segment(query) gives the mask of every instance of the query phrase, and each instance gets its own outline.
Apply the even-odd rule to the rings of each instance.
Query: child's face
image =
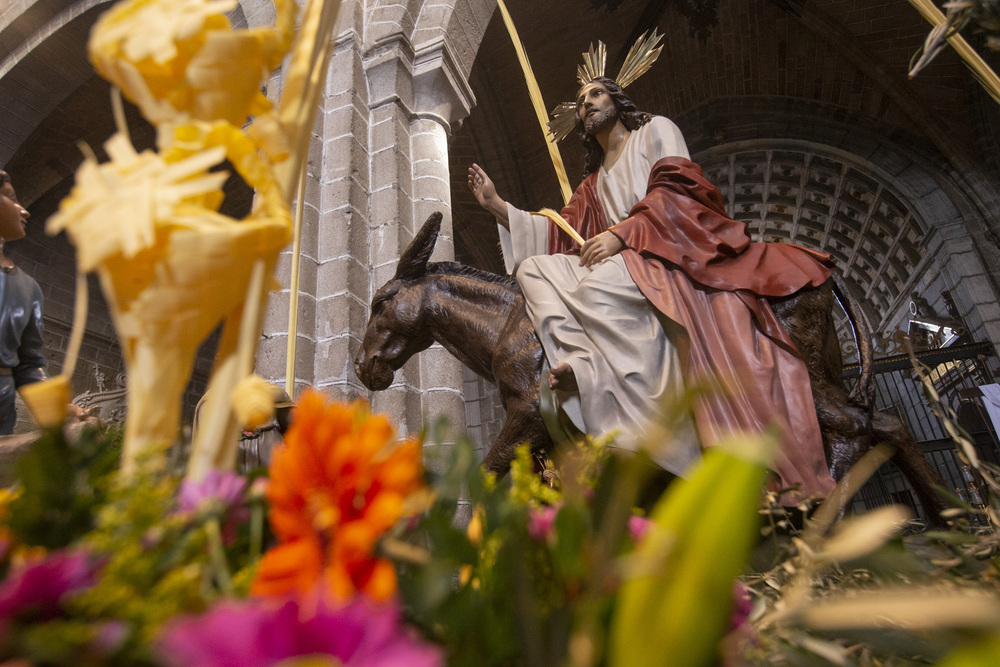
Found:
[[[0,187],[0,236],[6,241],[11,241],[23,238],[26,234],[26,227],[29,214],[18,202],[15,191],[9,181]]]

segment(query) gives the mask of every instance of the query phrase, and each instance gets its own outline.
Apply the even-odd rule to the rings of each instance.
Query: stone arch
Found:
[[[924,205],[951,207],[969,223],[983,230],[989,225],[998,201],[992,187],[982,187],[988,182],[984,173],[973,166],[959,170],[935,146],[916,136],[836,105],[779,97],[744,96],[712,99],[673,118],[683,130],[692,154],[700,154],[718,145],[768,138],[793,139],[821,144],[857,156],[864,161],[875,165],[894,177],[899,188]]]
[[[375,0],[365,12],[365,30],[366,50],[394,35],[407,39],[412,39],[415,25],[425,3],[424,0],[407,0],[403,2],[396,0]]]
[[[890,175],[843,151],[807,142],[761,140],[722,145],[697,156],[707,178],[721,189],[729,215],[747,224],[749,233],[757,240],[772,242],[792,242],[831,254],[846,281],[862,299],[862,307],[870,325],[878,327],[899,308],[899,302],[905,299],[928,251],[920,243],[930,234],[930,224]]]
[[[22,0],[18,5],[7,8],[0,13],[0,34],[5,33],[9,28],[15,36],[33,32],[41,25],[49,21],[55,16],[68,11],[74,11],[78,13],[87,9],[94,4],[94,0]],[[3,43],[12,44],[12,42],[5,39]],[[101,2],[109,2],[113,0],[97,0]]]
[[[273,0],[239,0],[237,6],[229,13],[228,17],[234,28],[241,29],[252,28],[273,23],[274,13]]]
[[[0,164],[7,163],[43,120],[69,95],[95,74],[86,57],[86,43],[90,28],[102,12],[106,10],[111,0],[85,0],[74,4],[53,16],[25,39],[0,62],[0,96],[4,99],[11,119],[0,131]]]
[[[878,261],[852,265],[848,281],[854,283],[858,297],[873,297],[865,313],[874,330],[889,333],[905,319],[912,291],[927,294],[935,311],[943,313],[956,308],[974,336],[1000,345],[1000,340],[991,324],[998,296],[996,282],[987,269],[997,254],[994,210],[996,193],[982,185],[989,177],[976,167],[957,169],[934,146],[899,130],[881,126],[876,120],[858,118],[849,110],[816,103],[773,97],[720,98],[700,105],[675,118],[688,138],[694,160],[706,166],[730,152],[747,158],[748,151],[772,157],[789,149],[801,158],[810,153],[840,165],[842,170],[830,179],[864,190],[860,183],[870,181],[869,199],[884,201],[877,193],[885,192],[900,204],[890,206],[915,222],[921,232],[910,231],[909,251],[900,250],[908,261]],[[755,211],[758,215],[758,231],[763,232],[761,213],[768,205],[761,181]],[[887,244],[855,237],[850,254],[864,245],[882,248]],[[799,238],[797,242],[835,253],[813,239]],[[869,212],[859,211],[856,235],[862,232]],[[725,177],[712,180],[725,189]],[[741,220],[738,206],[729,212]],[[911,278],[901,275],[908,272],[918,274]]]
[[[30,209],[33,224],[29,236],[12,247],[11,256],[38,281],[43,290],[46,352],[51,372],[57,372],[63,358],[73,312],[75,254],[64,235],[49,238],[41,228],[73,184],[73,175],[83,155],[75,146],[82,140],[102,158],[102,144],[114,131],[107,82],[97,75],[88,61],[86,46],[92,25],[116,0],[41,1],[26,0],[16,14],[0,11],[0,95],[4,98],[3,124],[0,128],[0,164],[12,173],[21,201]],[[88,326],[73,386],[79,391],[94,387],[95,371],[112,378],[123,370],[112,323],[99,289],[91,283]],[[139,150],[152,146],[156,133],[132,105],[126,103],[126,119],[133,142]],[[205,349],[188,402],[191,409],[204,384],[211,361],[211,349]],[[242,6],[230,12],[230,20],[238,27],[248,24]],[[250,205],[250,192],[241,188],[233,206]],[[271,0],[262,0],[255,5],[271,5]]]
[[[425,2],[422,6],[416,20],[411,38],[414,45],[418,45],[442,40],[449,45],[463,74],[468,77],[487,27],[493,14],[497,7],[496,0],[451,0],[445,3],[435,3]]]
[[[64,148],[83,140],[98,150],[112,130],[106,91],[108,85],[95,73],[87,58],[87,43],[93,24],[116,0],[79,0],[56,12],[48,2],[43,9],[54,10],[48,15],[33,14],[30,23],[25,23],[26,10],[17,22],[11,22],[1,33],[34,27],[28,35],[22,30],[16,33],[25,37],[0,61],[0,95],[4,99],[5,123],[0,129],[0,165],[14,165],[22,174],[19,195],[29,205],[69,177],[81,158],[78,151]],[[150,130],[134,111],[129,110],[129,124],[140,136],[132,136],[140,148],[151,141]],[[258,15],[267,7],[273,7],[272,0],[245,0]],[[243,7],[237,6],[230,14],[230,20],[237,25],[247,23]],[[52,154],[40,156],[26,154],[39,151],[39,147]]]
[[[914,293],[923,296],[937,313],[946,315],[951,308],[946,300],[959,307],[973,334],[986,339],[978,306],[996,298],[989,294],[980,294],[962,278],[963,273],[982,274],[965,255],[956,260],[955,246],[971,245],[960,211],[939,185],[928,191],[916,188],[914,182],[925,187],[931,182],[924,173],[891,173],[876,162],[828,145],[788,139],[763,139],[724,144],[695,155],[707,177],[721,189],[730,216],[745,222],[755,240],[792,242],[830,253],[856,297],[872,330],[886,336],[905,324]]]

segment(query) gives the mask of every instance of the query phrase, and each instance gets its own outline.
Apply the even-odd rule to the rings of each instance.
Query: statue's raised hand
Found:
[[[468,170],[468,186],[481,206],[495,216],[504,224],[507,220],[507,203],[498,194],[492,181],[486,173],[479,165],[474,163]]]

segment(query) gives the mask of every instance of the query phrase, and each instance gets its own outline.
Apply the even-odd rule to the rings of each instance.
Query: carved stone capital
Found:
[[[413,81],[414,111],[417,117],[432,119],[442,124],[449,131],[451,124],[467,117],[475,103],[475,97],[451,50],[443,38],[437,38],[415,47],[413,66]]]

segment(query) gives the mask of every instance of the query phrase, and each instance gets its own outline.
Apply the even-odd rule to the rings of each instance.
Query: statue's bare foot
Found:
[[[551,369],[549,379],[549,385],[550,389],[564,391],[573,393],[578,391],[578,385],[572,368],[567,362],[561,362]]]

